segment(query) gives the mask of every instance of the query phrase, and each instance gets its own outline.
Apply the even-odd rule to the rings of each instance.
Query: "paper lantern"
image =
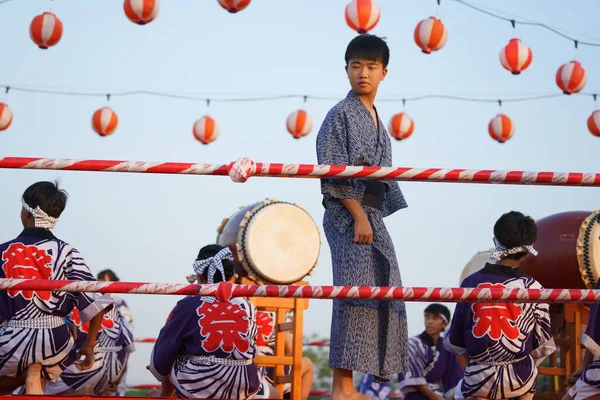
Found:
[[[118,119],[117,115],[111,108],[107,106],[99,109],[95,111],[92,117],[92,126],[93,130],[101,136],[107,136],[112,134],[116,130],[118,123]]]
[[[159,0],[124,0],[124,11],[128,19],[135,23],[140,25],[144,25],[148,23],[153,21],[158,15],[159,9]]]
[[[569,95],[573,93],[576,93],[582,90],[587,82],[587,75],[585,70],[578,61],[572,61],[563,65],[557,70],[556,77],[556,82],[559,87],[565,94]]]
[[[3,103],[0,103],[0,131],[4,131],[5,130],[11,125],[13,117],[12,113],[10,109],[7,104]]]
[[[439,18],[435,17],[430,17],[419,22],[416,27],[414,33],[414,38],[415,42],[421,49],[423,53],[429,54],[433,51],[440,50],[446,43],[448,35],[447,30]]]
[[[406,113],[402,112],[394,115],[391,119],[389,123],[389,134],[394,138],[399,141],[406,139],[411,136],[414,130],[414,122]]]
[[[489,134],[492,138],[500,143],[504,143],[511,138],[514,132],[514,126],[510,118],[503,114],[498,114],[489,122],[488,129]]]
[[[229,12],[232,13],[236,13],[244,9],[250,4],[251,0],[218,0],[218,2],[221,6],[223,8]]]
[[[287,117],[286,124],[288,132],[296,139],[303,137],[309,134],[312,129],[313,125],[311,118],[305,110],[300,110],[293,112]]]
[[[532,50],[527,46],[518,38],[512,38],[509,42],[500,52],[500,61],[503,67],[514,75],[518,75],[530,65],[532,60]]]
[[[600,109],[595,111],[590,115],[590,116],[587,121],[587,125],[590,132],[591,133],[595,136],[600,137]]]
[[[360,34],[366,33],[374,28],[380,20],[380,9],[378,5],[371,0],[353,0],[346,6],[345,13],[345,18],[348,25]]]
[[[30,36],[34,43],[41,49],[46,49],[57,44],[61,39],[63,32],[63,26],[61,21],[57,18],[55,14],[49,12],[45,12],[40,15],[34,17],[30,25]]]
[[[214,119],[207,115],[201,118],[195,122],[193,129],[193,133],[195,138],[202,143],[206,145],[214,141],[218,138],[219,134],[219,129],[218,125]]]

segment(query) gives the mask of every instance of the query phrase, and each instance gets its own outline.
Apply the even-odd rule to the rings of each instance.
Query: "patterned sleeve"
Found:
[[[549,304],[534,304],[534,310],[535,326],[533,332],[533,350],[531,354],[532,358],[535,360],[537,365],[541,364],[542,361],[556,350],[555,342],[552,336],[549,308]]]
[[[348,129],[346,119],[342,111],[337,109],[332,109],[327,115],[320,129],[317,139],[317,158],[319,164],[336,165],[350,165],[348,153]],[[320,181],[322,194],[331,196],[338,199],[344,199],[348,198],[360,201],[362,196],[360,192],[356,189],[352,180],[336,179],[324,179]]]
[[[427,385],[427,382],[425,376],[425,365],[427,361],[427,356],[426,349],[419,338],[409,338],[408,344],[409,354],[409,371],[398,375],[399,388],[402,389],[411,386]]]
[[[447,399],[454,397],[456,387],[463,376],[463,370],[458,357],[454,355],[450,355],[446,368],[447,368],[442,378],[442,382],[444,390],[444,397]]]
[[[458,303],[456,306],[450,327],[444,339],[444,348],[450,352],[458,355],[462,355],[466,353],[466,344],[464,330],[468,322],[468,317],[470,313],[470,303]]]
[[[117,346],[123,346],[123,348],[126,352],[131,353],[135,351],[134,335],[131,329],[124,316],[118,310],[117,314],[119,319],[120,329],[119,336],[116,341]]]
[[[82,323],[87,322],[99,313],[104,310],[108,311],[114,306],[114,302],[111,296],[107,294],[76,292],[68,295],[70,299],[74,302],[78,310]],[[79,252],[74,248],[65,248],[68,253],[65,259],[65,275],[68,280],[89,281],[96,281],[85,261]]]
[[[593,303],[591,307],[589,313],[589,318],[587,327],[585,332],[582,336],[581,342],[593,355],[594,361],[600,358],[600,318],[599,311],[600,313],[600,308],[598,303]],[[595,289],[600,289],[600,280],[599,279]]]
[[[177,357],[182,352],[183,346],[183,337],[188,327],[188,320],[191,314],[186,308],[183,303],[185,299],[178,302],[170,314],[165,325],[161,330],[153,348],[150,359],[149,370],[158,381],[162,381],[165,376],[168,376]]]

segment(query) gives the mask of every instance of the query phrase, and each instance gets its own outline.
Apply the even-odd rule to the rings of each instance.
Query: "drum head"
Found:
[[[300,207],[294,204],[281,202],[270,202],[252,210],[242,224],[246,225],[240,231],[238,240],[245,259],[251,268],[259,275],[268,281],[278,284],[287,284],[296,282],[312,272],[317,263],[321,243],[319,230],[315,223],[308,213]]]
[[[583,222],[580,229],[576,247],[577,247],[577,258],[582,279],[588,289],[595,289],[600,273],[600,209],[588,216]]]
[[[476,253],[463,269],[460,277],[459,284],[462,284],[465,278],[481,269],[488,263],[494,263],[490,259],[491,250],[480,252]]]

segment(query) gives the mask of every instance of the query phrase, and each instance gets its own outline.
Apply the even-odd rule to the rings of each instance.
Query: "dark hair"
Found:
[[[57,219],[65,209],[68,196],[67,192],[64,190],[59,188],[59,182],[40,181],[29,186],[24,192],[22,197],[29,207],[35,209],[38,205],[46,214]]]
[[[435,315],[439,315],[441,314],[445,316],[447,321],[449,322],[450,320],[451,314],[449,309],[445,306],[441,304],[437,303],[433,303],[428,306],[424,311],[424,313],[427,313]]]
[[[530,245],[534,244],[537,238],[537,227],[535,221],[530,217],[516,211],[512,211],[502,215],[494,225],[494,236],[500,244],[508,248]],[[515,259],[519,259],[527,253],[525,252],[515,254],[506,256],[506,258]]]
[[[100,271],[97,275],[97,279],[99,280],[103,280],[103,279],[106,275],[108,277],[110,281],[120,281],[120,280],[114,271],[113,271],[109,269],[108,269]]]
[[[389,62],[390,54],[389,48],[384,39],[372,34],[363,34],[354,38],[348,45],[345,54],[345,61],[347,66],[350,60],[356,60],[379,61],[383,64],[383,68],[387,68]]]
[[[235,273],[235,269],[234,262],[230,260],[223,259],[222,261],[223,269],[225,273],[225,280],[218,269],[215,273],[213,282],[218,283],[222,281],[228,281]],[[212,257],[225,248],[221,245],[213,244],[201,248],[196,259],[197,260],[204,260]],[[208,282],[208,268],[206,268],[201,276]]]

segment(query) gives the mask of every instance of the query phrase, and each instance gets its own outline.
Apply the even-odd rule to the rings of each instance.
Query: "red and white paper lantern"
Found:
[[[140,25],[144,25],[148,23],[153,21],[158,15],[159,11],[159,0],[124,0],[124,11],[128,19],[135,23]]]
[[[195,138],[202,143],[206,145],[214,141],[218,138],[219,134],[219,129],[218,125],[214,119],[207,115],[196,121],[193,127],[193,133]]]
[[[590,115],[590,116],[587,121],[587,125],[590,132],[591,133],[595,136],[600,137],[600,109],[595,111]]]
[[[578,61],[572,61],[563,65],[557,70],[556,77],[556,83],[563,92],[568,95],[581,91],[587,82],[587,75],[585,70]]]
[[[447,30],[439,18],[435,17],[430,17],[419,22],[416,27],[414,33],[414,39],[416,44],[421,48],[422,52],[429,54],[433,51],[439,50],[446,44],[448,36]]]
[[[503,114],[498,114],[489,122],[488,129],[489,134],[492,138],[500,143],[504,143],[511,138],[514,132],[514,126],[510,118]]]
[[[527,46],[518,38],[512,38],[509,42],[500,52],[500,61],[503,67],[514,75],[518,75],[530,65],[532,61],[532,50]]]
[[[112,134],[116,129],[118,125],[118,119],[117,115],[110,107],[106,106],[97,110],[92,117],[92,126],[93,130],[101,136],[107,136]]]
[[[61,39],[63,32],[63,26],[61,21],[57,18],[55,14],[49,12],[45,12],[35,17],[34,17],[30,25],[30,36],[33,42],[41,49],[46,49],[57,44]]]
[[[303,137],[309,134],[312,129],[313,125],[311,118],[305,110],[300,110],[293,112],[287,117],[286,124],[288,132],[296,139]]]
[[[12,123],[13,115],[10,109],[7,104],[4,103],[0,103],[0,131],[6,130],[11,124]]]
[[[348,25],[360,34],[366,33],[374,28],[380,20],[380,8],[373,0],[353,0],[346,6],[345,13],[345,18]]]
[[[221,6],[223,8],[229,12],[232,13],[236,13],[243,10],[244,9],[250,4],[251,0],[218,0],[218,2]]]
[[[388,127],[390,135],[394,138],[399,141],[406,139],[411,136],[414,130],[414,122],[406,113],[402,112],[394,115],[391,119]]]

